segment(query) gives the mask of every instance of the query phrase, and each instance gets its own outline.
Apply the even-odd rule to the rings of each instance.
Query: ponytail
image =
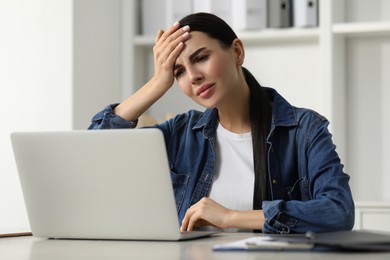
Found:
[[[267,153],[267,137],[270,130],[272,114],[272,109],[270,101],[263,88],[257,81],[255,78],[246,68],[242,67],[244,75],[250,90],[250,98],[249,102],[253,150],[254,168],[255,178],[254,189],[253,210],[262,209],[262,201],[271,199],[270,198],[268,170]]]

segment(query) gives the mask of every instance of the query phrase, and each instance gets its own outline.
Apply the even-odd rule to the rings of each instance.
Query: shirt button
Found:
[[[272,182],[272,184],[276,185],[277,184],[277,180],[275,179],[273,179]]]

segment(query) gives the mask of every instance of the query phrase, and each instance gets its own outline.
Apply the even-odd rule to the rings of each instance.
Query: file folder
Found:
[[[267,27],[267,0],[232,0],[232,26],[234,30],[254,30],[263,29]]]
[[[141,35],[150,35],[155,36],[160,28],[164,30],[170,26],[176,21],[189,14],[192,12],[192,7],[191,0],[141,0],[141,25]]]
[[[292,25],[292,0],[268,0],[268,27],[273,28],[280,28],[291,27]]]
[[[294,27],[314,27],[318,26],[318,0],[293,0],[293,23]]]
[[[231,26],[232,26],[232,8],[231,0],[228,1],[224,0],[193,0],[192,4],[193,12],[195,13],[200,12],[204,12],[211,13],[216,15],[222,19]]]
[[[230,25],[233,29],[238,31],[247,30],[263,29],[267,27],[267,0],[193,0],[193,12],[206,12],[215,14],[221,18]]]

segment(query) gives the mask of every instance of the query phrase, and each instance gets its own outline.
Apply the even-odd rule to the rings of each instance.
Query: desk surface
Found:
[[[355,260],[364,259],[375,257],[375,260],[386,259],[390,259],[390,253],[340,253],[318,252],[218,252],[212,251],[213,245],[233,241],[250,237],[254,235],[253,233],[221,233],[209,238],[179,242],[152,242],[130,241],[99,241],[77,240],[50,240],[32,237],[18,237],[0,238],[0,259],[24,260],[49,259],[53,260],[70,259],[96,260],[103,259],[110,259],[112,260],[123,259],[222,259],[226,260],[233,259],[287,259],[291,260],[298,259],[302,260],[311,259],[330,259],[334,260],[341,259],[346,260],[351,259]]]

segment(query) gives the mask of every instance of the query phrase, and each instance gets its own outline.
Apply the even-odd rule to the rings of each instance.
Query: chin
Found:
[[[212,109],[217,107],[214,103],[206,102],[196,102],[197,104],[203,107],[208,109]]]
[[[211,98],[205,99],[194,98],[193,101],[197,103],[199,105],[203,107],[208,109],[212,109],[218,107],[218,103],[217,100]]]

